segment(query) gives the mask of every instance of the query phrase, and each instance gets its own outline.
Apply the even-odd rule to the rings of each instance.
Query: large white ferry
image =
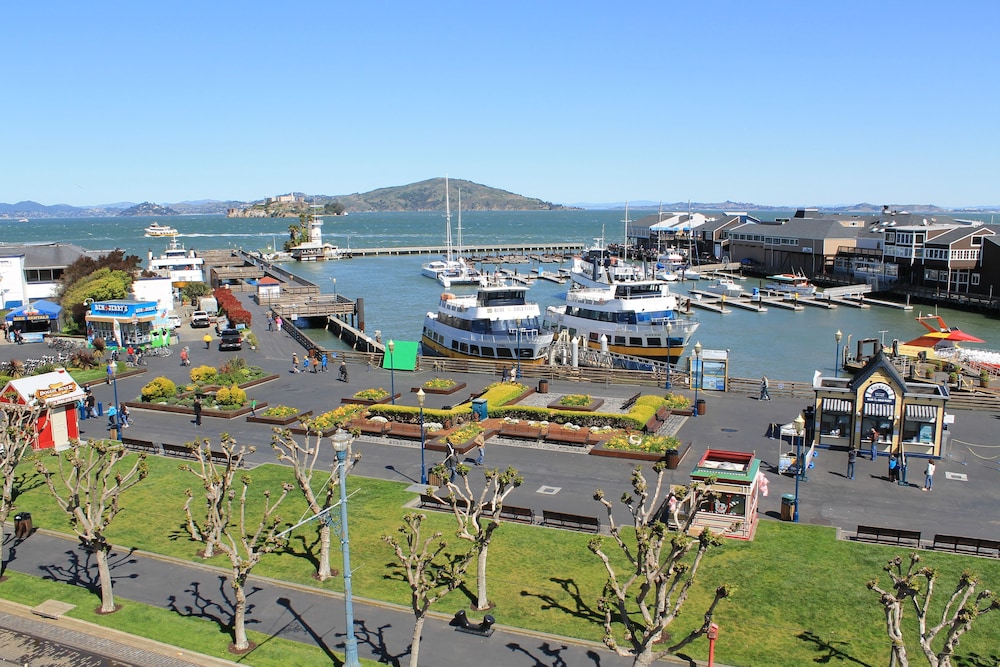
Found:
[[[447,291],[441,295],[436,312],[428,312],[425,318],[421,342],[424,354],[457,358],[466,358],[526,364],[543,364],[554,337],[553,332],[542,330],[538,303],[526,301],[527,288],[497,283],[482,284],[475,295],[457,295]]]
[[[144,235],[148,237],[170,237],[177,236],[179,231],[175,228],[160,224],[155,221],[144,229]]]
[[[679,314],[678,299],[665,282],[653,280],[635,280],[594,287],[576,287],[568,291],[565,298],[567,304],[547,307],[544,326],[557,332],[565,330],[573,337],[579,337],[590,349],[603,350],[603,345],[611,353],[642,357],[672,364],[683,354],[691,336],[699,325],[697,319]]]
[[[180,287],[193,282],[204,282],[204,259],[195,255],[194,251],[188,251],[178,242],[176,238],[172,238],[165,250],[159,257],[154,257],[151,250],[148,254],[148,261],[147,270],[161,276],[169,277],[174,287]]]

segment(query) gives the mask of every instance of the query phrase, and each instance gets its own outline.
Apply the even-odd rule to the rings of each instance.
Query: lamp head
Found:
[[[335,451],[339,453],[346,451],[352,439],[351,435],[342,429],[338,429],[334,435],[331,438],[332,443]]]
[[[695,355],[696,357],[700,357],[703,348],[701,342],[700,344],[700,341],[695,343],[694,349]]]
[[[393,353],[395,346],[395,345],[394,341],[390,339],[387,344],[390,353]]]
[[[795,429],[796,434],[801,436],[804,431],[805,420],[801,412],[793,421],[794,431]]]
[[[841,342],[843,336],[842,332],[838,329],[835,334],[835,339],[838,344]]]
[[[422,387],[417,391],[417,398],[419,406],[423,408],[426,396],[426,391],[425,393]]]

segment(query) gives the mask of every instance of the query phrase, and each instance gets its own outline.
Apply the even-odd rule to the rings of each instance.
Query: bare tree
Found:
[[[252,480],[245,474],[240,477],[241,490],[238,497],[235,487],[222,488],[223,500],[217,504],[209,503],[209,515],[202,526],[196,525],[196,533],[204,541],[218,527],[216,548],[229,557],[232,573],[231,583],[235,598],[233,627],[234,639],[231,649],[235,652],[246,652],[252,648],[245,629],[246,601],[245,585],[252,570],[266,554],[274,551],[282,543],[275,537],[281,519],[275,512],[294,486],[290,484],[283,484],[281,493],[276,499],[272,499],[270,490],[263,491],[264,503],[258,523],[253,527],[247,517],[248,494]],[[193,450],[202,467],[212,479],[222,479],[217,464],[211,455],[210,441],[204,440],[193,445]],[[222,467],[227,470],[233,467],[233,461],[248,451],[247,447],[237,447],[235,441],[224,434],[222,449],[227,455]]]
[[[36,459],[36,468],[44,478],[58,505],[70,515],[71,526],[85,547],[95,554],[98,567],[102,601],[99,613],[116,612],[107,553],[112,549],[105,537],[106,531],[121,508],[119,503],[121,494],[146,477],[148,473],[145,454],[138,454],[132,466],[118,465],[130,454],[121,442],[114,440],[91,440],[87,446],[74,440],[63,454],[52,451],[52,457],[56,460],[54,472],[47,467],[43,458]]]
[[[302,492],[313,516],[328,512],[339,500],[339,479],[335,461],[332,470],[318,493],[312,486],[313,477],[320,450],[322,437],[306,435],[305,444],[299,444],[288,429],[274,429],[271,445],[280,461],[291,465],[299,488]],[[318,521],[319,551],[316,578],[322,582],[334,575],[330,563],[331,537],[331,524],[327,521]],[[347,468],[346,473],[350,473],[361,458],[361,454],[352,454],[349,449],[345,464]]]
[[[889,561],[883,569],[892,580],[891,591],[882,588],[876,579],[869,581],[867,587],[879,594],[886,618],[886,630],[891,643],[890,667],[907,667],[908,661],[903,626],[904,607],[909,600],[915,613],[918,627],[917,640],[931,667],[950,667],[951,659],[962,635],[969,631],[977,618],[1000,607],[1000,596],[988,590],[975,593],[980,581],[967,571],[961,574],[954,590],[943,608],[939,621],[929,628],[930,607],[938,572],[932,568],[919,566],[921,556],[915,552],[910,554],[908,567],[903,571],[903,558],[898,556]],[[940,650],[935,650],[932,645],[941,631],[946,631]]]
[[[509,467],[501,473],[498,469],[485,469],[485,483],[477,499],[472,491],[468,476],[469,466],[461,466],[457,471],[462,481],[461,487],[450,481],[446,482],[447,496],[442,499],[434,488],[429,487],[429,493],[450,504],[458,526],[457,536],[472,543],[477,556],[477,610],[491,609],[487,593],[487,563],[489,547],[495,531],[502,524],[499,518],[505,498],[523,483],[523,478],[514,467]],[[432,468],[432,473],[443,479],[448,479],[448,470],[443,463]]]
[[[705,528],[696,538],[688,537],[701,501],[712,496],[711,483],[704,486],[694,483],[688,486],[675,486],[661,504],[665,463],[661,462],[653,466],[657,475],[655,490],[651,494],[641,468],[636,466],[632,476],[632,492],[622,493],[621,502],[630,514],[635,532],[635,545],[624,539],[612,513],[613,506],[599,489],[593,497],[606,508],[612,538],[621,550],[630,568],[620,572],[603,549],[603,538],[594,538],[587,547],[604,562],[609,577],[597,606],[604,614],[605,644],[619,655],[633,658],[633,666],[647,666],[664,655],[676,652],[709,631],[717,604],[731,592],[727,584],[717,588],[713,599],[705,613],[703,623],[680,640],[661,651],[653,650],[657,644],[670,639],[665,630],[680,614],[705,553],[711,547],[720,544],[720,539]],[[616,621],[622,624],[628,646],[619,645],[614,633]],[[677,529],[672,531],[660,517],[665,508]],[[683,519],[680,514],[682,508],[688,509]],[[686,558],[693,551],[693,559]]]
[[[233,481],[239,468],[243,467],[245,456],[255,451],[255,446],[238,446],[235,440],[227,433],[222,433],[220,437],[219,449],[225,454],[224,461],[220,464],[213,460],[209,440],[204,440],[187,444],[194,454],[198,464],[198,470],[187,464],[179,466],[180,470],[192,473],[200,479],[205,492],[205,519],[199,522],[194,519],[191,510],[194,494],[190,488],[185,491],[187,498],[184,507],[188,530],[192,540],[203,543],[202,558],[207,559],[214,557],[216,546],[220,539],[223,527],[220,523],[228,492],[234,485]]]
[[[10,513],[15,507],[14,502],[17,495],[15,470],[32,446],[35,440],[34,427],[40,411],[37,406],[6,404],[0,404],[0,470],[3,476],[2,498],[0,496],[0,526],[4,525]],[[0,558],[0,573],[2,573],[2,558]],[[0,535],[0,543],[4,542]]]
[[[404,525],[398,529],[403,538],[399,540],[392,536],[385,535],[381,538],[392,547],[403,569],[407,582],[411,589],[411,608],[415,616],[415,625],[412,638],[409,667],[417,667],[422,630],[429,608],[461,584],[474,551],[464,555],[443,554],[447,544],[440,540],[442,533],[436,532],[425,540],[421,536],[421,526],[426,514],[409,513],[403,517]]]

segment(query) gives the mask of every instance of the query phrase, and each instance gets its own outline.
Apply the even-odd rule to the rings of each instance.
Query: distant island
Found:
[[[123,217],[148,216],[168,216],[179,215],[178,212],[168,207],[148,202],[143,203],[130,207],[118,213],[118,216]]]

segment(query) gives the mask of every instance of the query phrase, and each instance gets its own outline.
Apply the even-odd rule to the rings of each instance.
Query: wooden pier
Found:
[[[584,244],[562,243],[536,243],[532,244],[503,244],[463,245],[462,251],[464,255],[527,255],[531,253],[539,253],[551,255],[563,255],[579,253],[584,250]],[[447,248],[443,246],[411,246],[409,247],[352,248],[343,250],[354,257],[405,255],[443,255],[447,253]]]

